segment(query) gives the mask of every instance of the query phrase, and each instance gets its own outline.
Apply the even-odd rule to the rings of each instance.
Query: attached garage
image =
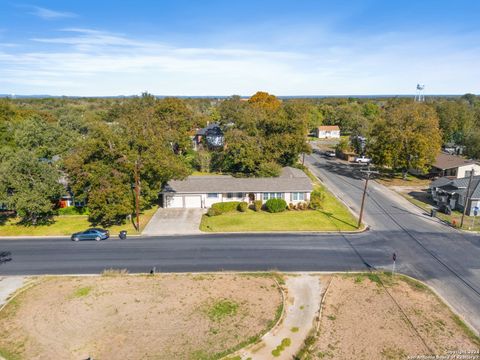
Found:
[[[186,208],[200,208],[202,207],[201,196],[199,195],[187,195],[189,196],[184,196],[184,203]]]
[[[201,195],[176,195],[172,196],[166,196],[166,200],[165,207],[168,208],[201,208],[202,206]]]
[[[182,208],[184,207],[183,202],[183,196],[178,196],[178,195],[176,196],[167,196],[166,199],[166,204],[165,204],[167,208]]]

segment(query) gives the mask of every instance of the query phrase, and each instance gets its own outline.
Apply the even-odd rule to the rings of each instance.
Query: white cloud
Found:
[[[155,94],[170,95],[212,95],[251,94],[260,89],[279,95],[384,94],[396,94],[413,93],[417,82],[425,82],[427,93],[462,93],[479,91],[476,79],[480,78],[480,69],[476,65],[480,59],[479,47],[461,47],[455,38],[424,38],[420,40],[401,34],[386,34],[348,41],[343,38],[337,43],[334,38],[327,44],[293,50],[275,50],[253,46],[181,47],[166,43],[133,39],[125,35],[89,29],[72,28],[62,30],[63,36],[31,39],[44,47],[40,51],[20,52],[16,49],[0,48],[0,93],[48,93],[54,95],[104,95],[137,94],[145,90]]]
[[[57,11],[45,8],[44,7],[32,6],[32,11],[29,13],[31,14],[46,20],[49,20],[63,18],[70,18],[78,16],[72,12]]]

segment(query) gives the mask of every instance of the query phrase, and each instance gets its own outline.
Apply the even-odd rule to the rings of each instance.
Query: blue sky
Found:
[[[250,95],[260,89],[278,95],[331,95],[412,94],[418,82],[425,83],[426,94],[462,94],[467,92],[480,93],[480,1],[406,0],[361,0],[353,1],[290,0],[224,1],[201,0],[97,1],[29,1],[0,0],[0,93],[68,95],[123,95],[138,94],[144,91],[160,95]]]

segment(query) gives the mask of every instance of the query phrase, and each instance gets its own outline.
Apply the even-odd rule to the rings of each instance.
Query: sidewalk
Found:
[[[271,359],[288,360],[292,359],[303,347],[305,339],[314,325],[316,317],[318,316],[320,309],[322,287],[318,277],[305,274],[300,274],[297,276],[291,276],[287,278],[285,285],[286,289],[284,303],[284,316],[276,326],[269,332],[262,337],[261,342],[239,351],[237,353],[242,359],[263,360]],[[286,345],[279,349],[279,345],[283,343]],[[271,354],[277,349],[277,356]]]
[[[23,286],[27,277],[19,276],[10,276],[8,277],[0,277],[0,308],[5,304],[10,295]]]

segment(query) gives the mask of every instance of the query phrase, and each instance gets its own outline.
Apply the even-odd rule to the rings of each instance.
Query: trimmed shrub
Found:
[[[281,212],[286,210],[287,206],[286,200],[275,198],[272,199],[269,199],[265,204],[265,206],[268,212],[272,213],[276,213]]]
[[[216,203],[212,204],[211,208],[214,209],[221,214],[229,212],[233,212],[236,211],[240,203],[241,202],[235,201],[231,201],[229,202],[224,202]]]
[[[206,215],[210,217],[219,215],[222,213],[220,212],[216,209],[212,207],[207,210],[207,214]]]
[[[290,210],[295,210],[296,209],[295,204],[291,203],[289,203],[288,208]]]
[[[262,209],[263,204],[262,200],[255,200],[254,203],[254,209],[256,212],[260,212]]]
[[[89,209],[85,207],[81,207],[69,206],[71,207],[60,208],[57,210],[57,214],[60,215],[89,215]]]
[[[248,208],[248,203],[246,202],[240,202],[238,206],[238,211],[242,212],[246,212]]]
[[[317,188],[311,193],[310,197],[310,201],[309,205],[310,209],[317,210],[321,209],[323,208],[323,204],[325,197],[325,193],[323,189],[321,188]]]

